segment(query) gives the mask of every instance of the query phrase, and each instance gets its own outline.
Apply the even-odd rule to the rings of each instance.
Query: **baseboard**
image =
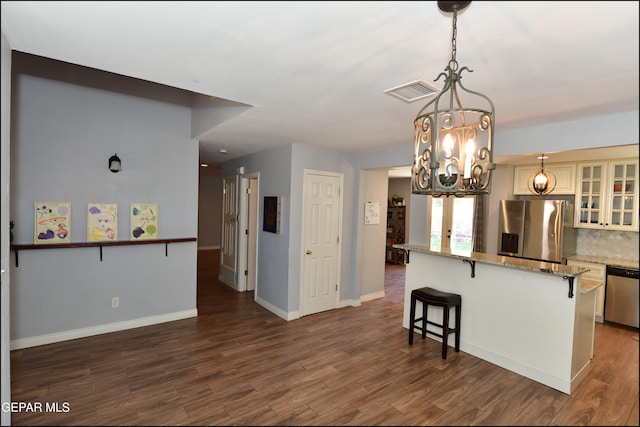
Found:
[[[337,308],[342,308],[350,306],[353,307],[359,307],[361,304],[361,299],[343,299],[345,300],[340,300],[338,303]]]
[[[298,310],[290,313],[283,310],[277,307],[265,300],[257,296],[256,295],[255,301],[260,305],[273,313],[284,320],[288,321],[300,318],[300,314]]]
[[[197,250],[209,250],[220,249],[220,246],[198,246]]]
[[[239,291],[235,284],[225,279],[223,276],[219,275],[217,279],[222,283],[228,286],[237,291]]]
[[[378,292],[366,295],[362,295],[359,300],[362,302],[370,301],[375,299],[384,298],[385,296],[385,290]]]
[[[131,320],[100,325],[50,334],[12,340],[10,344],[10,349],[15,350],[43,345],[80,338],[125,330],[188,318],[197,317],[198,313],[196,308],[193,309],[154,316],[150,316]]]

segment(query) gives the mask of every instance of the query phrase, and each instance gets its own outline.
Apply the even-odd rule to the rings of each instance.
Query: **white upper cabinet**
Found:
[[[553,173],[556,178],[556,188],[548,195],[573,195],[576,191],[575,185],[576,167],[576,163],[552,163],[545,166],[544,170]],[[514,167],[514,180],[513,195],[536,195],[536,193],[531,192],[528,186],[528,182],[533,174],[540,170],[540,164],[535,165],[519,165]]]
[[[575,226],[582,228],[607,229],[613,230],[638,231],[638,158],[631,158],[599,162],[577,163],[577,183],[575,201]]]

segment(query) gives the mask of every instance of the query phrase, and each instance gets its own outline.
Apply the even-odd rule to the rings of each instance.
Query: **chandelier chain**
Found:
[[[457,10],[454,10],[453,17],[453,27],[451,45],[452,50],[451,51],[451,58],[449,66],[455,72],[458,68],[458,64],[456,59],[457,47]]]

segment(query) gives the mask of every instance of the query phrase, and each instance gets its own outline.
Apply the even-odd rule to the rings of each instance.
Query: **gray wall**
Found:
[[[190,138],[190,109],[180,93],[132,82],[94,72],[63,72],[55,66],[48,68],[39,59],[14,57],[14,97],[12,107],[11,169],[11,218],[15,220],[15,243],[33,243],[34,201],[71,201],[71,242],[87,241],[86,211],[88,202],[118,203],[119,241],[129,240],[130,204],[136,202],[159,203],[159,238],[197,237],[198,177],[198,144]],[[31,342],[104,332],[106,328],[133,327],[138,322],[152,323],[196,315],[197,242],[169,244],[167,257],[164,244],[105,247],[101,262],[98,248],[49,249],[19,251],[19,268],[12,264],[11,297],[11,339]],[[122,158],[123,170],[115,174],[107,170],[107,160],[115,151]],[[120,307],[115,309],[110,306],[112,297],[120,297]],[[129,84],[138,88],[138,92],[128,89]]]
[[[257,274],[258,284],[255,297],[264,300],[283,311],[290,311],[288,302],[289,292],[289,243],[291,212],[290,214],[291,168],[292,146],[285,146],[264,151],[260,153],[231,160],[223,164],[222,177],[234,176],[237,168],[243,166],[245,170],[245,174],[260,173],[259,182],[259,190],[258,213],[259,223],[257,228],[258,256]],[[281,211],[280,234],[262,231],[262,225],[264,196],[281,196]]]
[[[389,180],[387,171],[383,169],[376,170],[363,170],[360,174],[361,188],[358,207],[357,223],[359,240],[358,245],[358,253],[366,252],[367,256],[360,256],[356,258],[360,288],[358,296],[366,300],[384,296],[384,280],[386,245],[386,228],[388,190]],[[380,202],[380,224],[364,224],[364,207],[367,202]]]
[[[220,248],[221,240],[222,218],[222,194],[223,184],[222,177],[218,171],[216,174],[211,174],[201,171],[199,177],[198,200],[198,249],[213,249]]]
[[[350,228],[353,222],[353,169],[342,153],[298,144],[292,144],[231,160],[223,164],[223,176],[233,175],[238,167],[245,167],[245,175],[259,173],[259,193],[260,197],[258,209],[258,260],[257,273],[258,281],[256,298],[277,308],[295,318],[300,308],[300,292],[302,255],[302,214],[304,169],[310,169],[344,174],[343,204],[343,231],[342,251],[341,300],[353,294],[352,283],[349,279],[352,268],[349,267],[352,239]],[[262,231],[263,201],[264,196],[281,196],[281,222],[279,235]]]
[[[1,390],[0,397],[2,402],[11,402],[10,361],[10,296],[9,237],[6,231],[9,227],[9,218],[10,196],[9,190],[10,170],[10,120],[11,80],[11,52],[4,33],[1,33],[1,88],[0,92],[1,104],[0,114],[1,120],[0,191],[1,203],[0,207],[1,213],[0,218],[1,238],[0,242],[1,288],[0,305],[1,309],[0,318],[0,380]],[[0,425],[10,425],[11,412],[0,411]]]
[[[570,121],[561,121],[540,125],[504,130],[500,130],[499,123],[499,115],[496,119],[497,129],[494,140],[496,156],[538,153],[550,153],[558,151],[634,144],[638,144],[639,112],[637,108],[635,110],[592,116]]]

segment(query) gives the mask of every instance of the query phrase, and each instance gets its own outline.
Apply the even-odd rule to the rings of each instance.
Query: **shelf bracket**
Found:
[[[16,250],[15,253],[15,267],[17,268],[19,264],[18,259],[18,252],[20,251]]]
[[[462,261],[470,264],[471,270],[471,278],[475,278],[475,269],[476,261],[465,259],[462,260]]]
[[[165,243],[165,257],[168,257],[168,244],[170,243]]]
[[[103,260],[103,253],[102,248],[104,247],[100,246],[99,245],[100,261],[101,263]]]
[[[563,276],[563,280],[564,279],[569,281],[569,287],[568,298],[573,298],[574,294],[574,277],[568,276]]]
[[[410,250],[406,249],[399,249],[405,254],[406,264],[410,263],[409,262],[409,258]]]

